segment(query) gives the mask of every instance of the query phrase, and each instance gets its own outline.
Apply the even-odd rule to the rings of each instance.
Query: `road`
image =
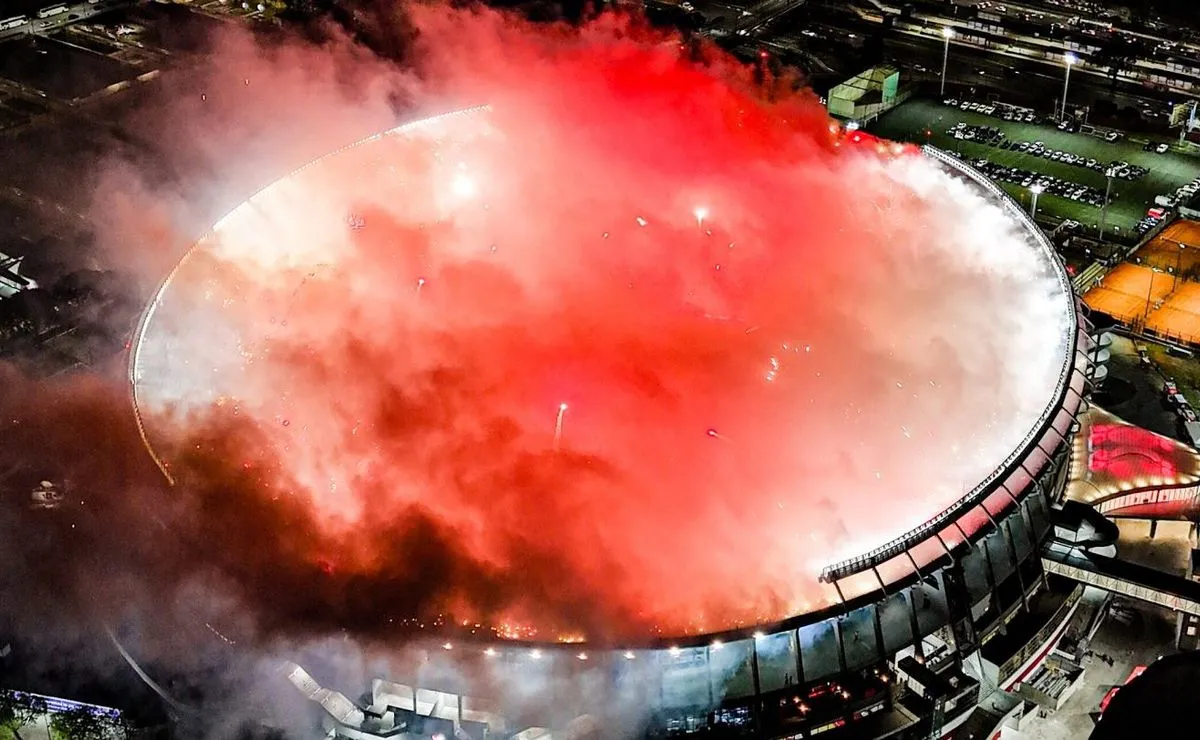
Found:
[[[991,87],[1004,87],[1017,94],[1045,101],[1039,108],[1050,112],[1061,102],[1065,73],[1063,67],[1032,60],[999,56],[975,47],[952,43],[948,76],[949,84],[968,85],[975,81]],[[1134,107],[1142,111],[1148,107],[1165,114],[1167,107],[1162,95],[1125,82],[1120,83],[1114,90],[1106,79],[1077,73],[1072,76],[1068,92],[1070,103],[1088,105],[1098,98],[1111,100],[1120,107]],[[905,60],[906,66],[920,64],[928,70],[927,79],[939,79],[944,45],[934,40],[898,34],[888,34],[884,43],[885,54],[892,58]]]
[[[107,11],[134,6],[137,0],[96,0],[92,2],[79,2],[66,5],[66,9],[62,12],[47,18],[37,18],[38,9],[54,7],[56,3],[52,0],[44,0],[40,8],[17,12],[13,4],[4,3],[13,10],[0,11],[0,20],[6,20],[24,16],[28,22],[0,31],[0,42],[33,34],[48,34],[74,23],[89,19]]]
[[[1122,336],[1116,336],[1111,347],[1111,358],[1108,365],[1110,374],[1102,390],[1095,397],[1096,404],[1125,420],[1159,434],[1175,439],[1179,438],[1178,415],[1164,403],[1163,374],[1155,367],[1147,367],[1139,361],[1135,341]]]
[[[1112,686],[1123,682],[1135,666],[1148,664],[1162,655],[1173,653],[1175,617],[1168,610],[1153,606],[1131,603],[1126,607],[1133,616],[1128,625],[1109,616],[1101,625],[1090,644],[1091,655],[1084,661],[1084,676],[1080,686],[1061,708],[1045,717],[1032,717],[1019,732],[1006,731],[1004,736],[1019,740],[1079,740],[1088,736],[1094,727],[1092,714],[1098,710],[1099,702]],[[1103,658],[1112,659],[1111,666]]]
[[[776,20],[803,7],[808,0],[764,0],[747,8],[745,13],[740,14],[730,28],[734,34],[746,36],[756,36],[764,32]]]

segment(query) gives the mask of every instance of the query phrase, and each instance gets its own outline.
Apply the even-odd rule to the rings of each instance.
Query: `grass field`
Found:
[[[942,105],[938,100],[911,100],[886,114],[868,128],[873,134],[900,141],[926,143],[925,129],[932,131],[927,143],[972,159],[987,159],[1005,166],[1015,166],[1105,190],[1105,176],[1099,172],[1019,152],[956,139],[947,135],[946,130],[961,120],[969,125],[985,125],[997,128],[1013,141],[1043,141],[1048,148],[1066,151],[1105,162],[1119,160],[1142,165],[1151,170],[1146,176],[1133,182],[1114,179],[1112,189],[1116,196],[1108,207],[1108,227],[1119,226],[1122,233],[1128,233],[1151,206],[1156,195],[1171,193],[1200,174],[1200,157],[1173,150],[1165,154],[1142,151],[1142,141],[1111,144],[1092,136],[1062,132],[1053,127],[1011,122]],[[1073,219],[1093,228],[1100,222],[1100,208],[1045,193],[1038,198],[1038,214],[1058,219]],[[1021,203],[1029,204],[1030,194],[1026,189],[1010,183],[998,183]]]

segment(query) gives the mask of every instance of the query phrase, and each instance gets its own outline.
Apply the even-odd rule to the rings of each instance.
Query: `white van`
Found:
[[[65,3],[44,8],[38,11],[37,16],[40,19],[44,19],[56,16],[67,12],[68,7]]]

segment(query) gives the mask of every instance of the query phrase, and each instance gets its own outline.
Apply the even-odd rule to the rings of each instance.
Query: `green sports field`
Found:
[[[925,130],[932,131],[927,143],[951,151],[956,151],[969,160],[986,159],[1005,166],[1014,166],[1105,190],[1105,178],[1102,173],[1024,153],[952,138],[945,131],[960,121],[970,125],[990,126],[1002,131],[1010,141],[1042,141],[1049,148],[1066,151],[1105,162],[1121,160],[1150,169],[1146,176],[1134,182],[1114,179],[1112,189],[1116,195],[1108,207],[1108,227],[1119,226],[1122,233],[1128,233],[1153,203],[1155,195],[1171,193],[1200,174],[1200,157],[1173,150],[1164,154],[1142,151],[1144,140],[1109,143],[1090,135],[1062,132],[1051,126],[1018,123],[945,106],[934,100],[911,100],[886,114],[869,127],[870,132],[894,140],[926,144]],[[1100,219],[1100,208],[1045,193],[1038,198],[1038,214],[1057,219],[1074,219],[1088,226],[1096,226]],[[1011,183],[998,183],[1021,203],[1028,204],[1030,195],[1027,189]]]

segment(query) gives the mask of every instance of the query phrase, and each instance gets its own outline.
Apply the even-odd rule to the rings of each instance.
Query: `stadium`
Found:
[[[354,703],[335,689],[323,689],[301,666],[291,666],[288,678],[318,705],[329,732],[346,737],[412,736],[513,734],[528,727],[553,727],[560,736],[594,733],[597,729],[576,719],[592,707],[636,701],[649,712],[641,730],[651,735],[794,737],[942,737],[967,721],[986,690],[1018,683],[1041,659],[1048,633],[997,658],[982,649],[999,645],[1011,624],[1035,613],[1034,604],[1048,587],[1039,552],[1052,530],[1050,506],[1062,497],[1074,432],[1089,389],[1088,329],[1062,266],[1044,236],[1017,205],[973,168],[931,147],[922,155],[1002,213],[1058,284],[1053,300],[1069,328],[1054,359],[1052,387],[1038,390],[1037,414],[1011,422],[1021,432],[985,473],[950,498],[922,499],[912,507],[916,525],[845,532],[842,546],[820,545],[831,556],[810,568],[796,599],[704,621],[685,619],[661,628],[614,632],[592,640],[595,631],[560,622],[538,629],[488,623],[440,625],[418,639],[413,671],[375,681],[369,701]],[[488,128],[487,108],[478,108],[402,126],[328,154],[266,188],[220,222],[185,255],[162,285],[142,317],[131,353],[130,378],[133,403],[147,448],[169,478],[173,474],[178,413],[196,408],[233,406],[234,412],[272,420],[270,443],[284,447],[297,443],[296,429],[316,429],[324,407],[308,407],[275,376],[257,374],[261,352],[289,322],[290,302],[274,305],[270,322],[256,314],[256,329],[213,320],[212,305],[229,309],[245,294],[247,264],[285,277],[282,295],[297,296],[300,283],[339,261],[338,252],[303,253],[313,221],[326,223],[331,232],[368,233],[380,217],[368,211],[345,211],[346,199],[325,198],[342,169],[394,170],[406,142],[451,139],[456,125]],[[317,215],[273,234],[260,222],[279,199],[303,204]],[[554,451],[572,435],[575,404],[562,403],[552,423]],[[253,237],[257,249],[230,268],[227,249]],[[837,132],[839,143],[885,147],[859,132]],[[451,196],[472,196],[478,183],[452,175]],[[424,301],[434,285],[423,277],[402,290]],[[534,710],[513,695],[540,694],[555,706]],[[722,442],[725,427],[709,427],[707,436]],[[703,230],[708,213],[698,209],[694,216]],[[523,609],[513,621],[526,624],[530,610]],[[454,208],[435,196],[431,208]],[[768,380],[781,368],[773,358]]]

